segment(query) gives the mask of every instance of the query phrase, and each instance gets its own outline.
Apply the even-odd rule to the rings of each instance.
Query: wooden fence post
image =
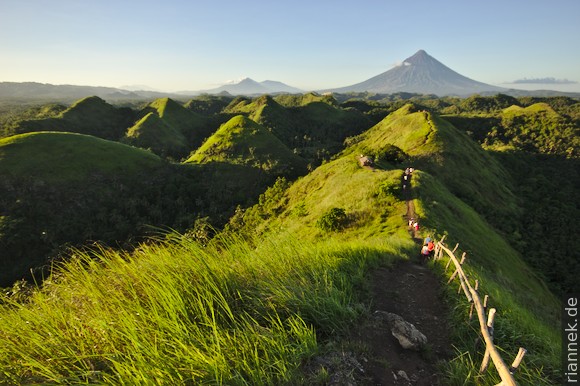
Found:
[[[493,327],[496,310],[492,307],[489,311],[489,315],[486,319],[487,305],[489,296],[485,295],[483,302],[481,300],[477,292],[479,283],[476,279],[475,288],[472,287],[459,262],[452,252],[441,243],[439,247],[448,254],[450,259],[454,264],[456,268],[456,273],[459,277],[461,285],[469,301],[473,303],[473,308],[476,312],[478,317],[481,335],[485,344],[486,349],[480,372],[484,372],[487,368],[490,360],[494,363],[496,369],[502,381],[498,386],[518,386],[512,374],[520,363],[525,353],[525,349],[521,348],[511,367],[508,368],[498,351],[493,342]],[[457,245],[454,250],[459,246]]]
[[[472,302],[470,306],[469,319],[470,320],[472,319],[474,307],[474,302]],[[476,292],[478,291],[479,281],[477,279],[475,280],[474,291]]]
[[[495,308],[491,308],[489,311],[487,322],[487,327],[492,342],[493,340],[493,327],[496,310]],[[483,373],[487,368],[489,364],[490,356],[490,351],[489,347],[487,347],[482,362],[480,369],[480,373]]]
[[[520,364],[523,359],[524,356],[527,352],[527,350],[521,347],[520,347],[517,355],[509,369],[510,373],[512,374],[516,371]]]
[[[459,271],[457,268],[456,270],[450,278],[448,282],[448,284],[456,277]],[[465,261],[466,257],[466,253],[465,251],[462,255],[461,261],[458,263],[462,266]]]

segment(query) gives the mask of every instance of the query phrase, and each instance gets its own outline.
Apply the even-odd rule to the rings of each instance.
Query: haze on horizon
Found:
[[[141,85],[162,91],[177,91],[211,89],[233,80],[248,77],[258,81],[275,80],[305,90],[335,88],[357,83],[388,70],[421,49],[462,75],[478,81],[502,87],[530,90],[545,89],[580,92],[580,24],[576,21],[580,11],[580,1],[562,0],[550,3],[538,0],[491,1],[479,3],[450,0],[441,5],[427,0],[419,0],[412,3],[372,0],[356,3],[339,0],[265,2],[256,0],[209,2],[169,0],[164,3],[145,1],[31,0],[0,0],[0,81],[19,82],[32,81],[44,83],[119,87]]]

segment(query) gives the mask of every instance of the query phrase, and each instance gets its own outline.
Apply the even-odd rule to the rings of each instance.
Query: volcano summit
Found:
[[[420,50],[412,56],[404,60],[400,65],[367,80],[350,86],[329,90],[329,91],[342,93],[349,92],[368,92],[388,94],[400,92],[405,92],[427,94],[434,94],[439,96],[450,95],[465,96],[477,93],[488,92],[501,92],[507,90],[502,88],[476,81],[459,74],[429,55],[424,50]]]

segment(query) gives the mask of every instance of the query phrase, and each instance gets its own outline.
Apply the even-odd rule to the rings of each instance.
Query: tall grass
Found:
[[[17,302],[4,294],[0,308],[0,384],[38,384],[97,383],[127,385],[152,384],[227,384],[232,385],[300,383],[299,365],[317,352],[317,335],[331,334],[350,325],[364,309],[357,299],[357,291],[369,266],[399,254],[398,246],[326,243],[308,244],[289,237],[282,237],[263,242],[257,247],[234,237],[204,247],[182,236],[173,234],[166,238],[140,247],[133,254],[101,248],[90,251],[75,251],[72,259],[23,302]]]

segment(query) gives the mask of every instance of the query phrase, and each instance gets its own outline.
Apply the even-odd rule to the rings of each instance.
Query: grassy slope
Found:
[[[87,97],[76,102],[57,116],[55,117],[43,118],[40,115],[38,119],[29,120],[25,120],[19,123],[16,132],[21,133],[39,131],[65,131],[91,135],[110,140],[119,140],[123,135],[125,130],[131,123],[134,117],[134,113],[130,109],[114,107],[98,97]]]
[[[125,142],[141,148],[150,148],[155,154],[166,155],[187,155],[189,148],[186,139],[182,133],[167,123],[154,113],[150,112],[128,129],[124,141]]]
[[[482,291],[490,295],[490,304],[498,309],[497,342],[513,356],[520,345],[530,350],[527,360],[531,373],[544,371],[552,377],[557,372],[559,357],[559,337],[557,331],[559,306],[558,301],[532,272],[519,255],[485,219],[468,203],[512,210],[514,198],[505,187],[510,185],[507,174],[480,149],[475,146],[446,122],[421,112],[413,113],[406,107],[393,114],[363,135],[364,139],[335,160],[323,165],[291,186],[283,196],[282,214],[257,227],[249,220],[250,228],[259,232],[283,229],[294,231],[304,237],[329,237],[328,233],[316,228],[315,223],[330,207],[343,207],[351,220],[349,227],[331,237],[344,239],[380,237],[392,233],[411,242],[405,231],[404,209],[400,200],[381,195],[381,190],[394,191],[393,182],[401,181],[401,170],[378,170],[374,172],[357,167],[355,156],[359,149],[380,146],[393,142],[409,153],[421,167],[415,172],[413,193],[416,212],[424,226],[423,231],[441,236],[445,231],[449,243],[460,243],[461,250],[467,252],[469,257],[467,268],[472,278],[480,278]],[[479,189],[481,194],[471,200],[462,200],[456,192],[463,196],[467,192]],[[529,378],[525,384],[540,384],[542,380],[526,373]],[[448,184],[448,178],[465,178],[460,184]],[[470,343],[464,343],[460,350],[468,350]],[[504,197],[506,202],[500,202],[494,197]],[[461,376],[470,377],[466,369]],[[409,253],[411,257],[417,252],[411,249]]]
[[[50,182],[66,182],[84,179],[91,173],[120,174],[130,175],[144,169],[158,167],[161,162],[160,158],[144,150],[133,148],[129,146],[80,134],[56,132],[38,132],[13,136],[0,140],[0,175],[7,177],[18,178],[22,176]]]
[[[288,174],[295,175],[300,174],[306,169],[306,162],[294,154],[275,136],[262,126],[242,115],[237,115],[219,128],[186,162],[191,163],[226,162],[256,167],[277,174]]]
[[[71,264],[61,282],[34,296],[28,304],[6,306],[1,320],[0,350],[4,372],[0,374],[5,382],[76,381],[144,382],[188,380],[236,384],[256,381],[299,383],[298,364],[315,353],[312,330],[325,337],[335,329],[351,325],[361,310],[352,285],[360,284],[365,271],[382,259],[414,257],[417,248],[405,230],[404,205],[396,188],[402,171],[385,163],[378,171],[358,168],[355,157],[358,148],[352,148],[294,183],[270,204],[277,206],[261,229],[270,236],[260,239],[256,250],[239,240],[227,240],[225,248],[203,250],[185,239],[175,244],[144,247],[133,258],[100,252],[106,264],[98,265]],[[459,242],[469,255],[467,267],[472,277],[480,277],[482,290],[491,295],[491,304],[497,307],[496,334],[498,344],[513,355],[518,344],[530,349],[520,384],[538,385],[544,381],[535,373],[552,372],[559,363],[556,323],[558,304],[498,233],[456,193],[469,192],[476,181],[497,178],[501,182],[477,186],[484,190],[472,203],[492,203],[492,195],[504,196],[508,210],[514,200],[503,186],[509,186],[499,165],[489,164],[481,149],[464,142],[450,126],[429,115],[402,110],[370,131],[356,146],[394,142],[417,161],[418,170],[414,177],[415,208],[433,235],[446,231],[450,243]],[[323,233],[312,224],[331,207],[344,207],[350,221],[337,233]],[[473,368],[459,366],[454,362],[456,376],[451,382],[474,384]],[[448,179],[471,175],[456,186],[447,187]],[[299,235],[298,240],[277,234],[281,230]],[[462,160],[470,155],[477,160],[467,168]],[[469,343],[457,342],[461,351],[472,345],[473,333]],[[71,309],[75,316],[69,324],[58,321],[70,319]],[[245,213],[261,211],[257,206]]]

